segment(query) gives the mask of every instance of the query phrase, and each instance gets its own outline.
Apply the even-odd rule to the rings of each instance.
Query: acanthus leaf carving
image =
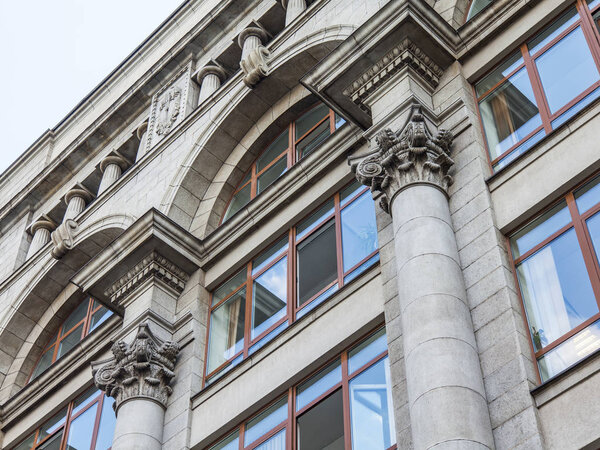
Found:
[[[358,182],[370,187],[371,191],[384,193],[379,204],[385,212],[390,212],[390,203],[395,195],[403,189],[413,184],[431,184],[446,192],[453,180],[448,172],[454,162],[450,156],[450,152],[453,136],[451,132],[446,130],[440,130],[435,137],[430,132],[425,121],[421,108],[417,106],[412,109],[409,119],[401,131],[396,133],[389,129],[384,130],[375,136],[376,150],[358,162],[351,163]]]
[[[75,220],[67,219],[51,233],[51,238],[53,246],[50,254],[56,259],[60,259],[70,250],[74,247],[74,242],[76,235],[79,230],[79,225]]]
[[[140,323],[136,336],[131,344],[120,341],[114,343],[111,349],[113,356],[110,360],[92,362],[92,372],[96,386],[115,399],[114,409],[117,410],[124,401],[135,398],[143,398],[152,400],[157,402],[166,408],[168,399],[172,392],[170,384],[175,375],[174,371],[180,344],[170,341],[163,341],[155,336],[150,329],[148,323]]]

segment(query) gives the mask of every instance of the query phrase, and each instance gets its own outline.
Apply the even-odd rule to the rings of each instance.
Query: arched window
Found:
[[[82,340],[86,336],[112,315],[111,311],[93,298],[89,297],[80,303],[77,307],[66,319],[59,328],[57,332],[46,346],[31,375],[30,380],[33,380]]]
[[[51,449],[61,450],[72,449],[93,449],[104,450],[111,447],[115,427],[116,417],[112,407],[115,400],[106,396],[94,386],[86,391],[45,422],[23,441],[12,450]]]
[[[329,136],[346,121],[323,104],[318,104],[313,107],[287,126],[261,153],[241,181],[229,202],[222,220],[226,221],[271,184],[299,160],[305,157],[313,151]]]
[[[469,7],[467,16],[466,21],[468,21],[469,20],[480,12],[493,2],[493,0],[471,0]]]

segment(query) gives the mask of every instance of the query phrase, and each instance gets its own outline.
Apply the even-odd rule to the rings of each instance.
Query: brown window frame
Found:
[[[541,376],[537,361],[544,355],[560,345],[576,334],[600,319],[600,265],[587,227],[585,222],[592,216],[600,211],[600,201],[581,215],[576,204],[575,192],[600,176],[597,172],[577,185],[559,199],[544,209],[534,217],[523,224],[507,235],[506,241],[511,263],[512,274],[520,301],[525,327],[528,331],[530,348],[536,368],[538,382],[541,383]],[[540,350],[536,351],[532,340],[531,332],[525,308],[525,304],[517,274],[517,265],[571,229],[575,230],[577,240],[596,301],[598,305],[599,312],[583,322],[560,337],[549,343]],[[518,257],[514,258],[510,237],[515,235],[520,230],[563,202],[566,203],[571,218],[570,222]],[[588,358],[584,356],[580,361]]]
[[[484,93],[478,96],[475,87],[477,83],[473,83],[472,90],[477,106],[477,113],[483,135],[489,167],[493,173],[497,173],[514,161],[510,161],[500,168],[494,170],[494,165],[500,162],[542,130],[546,133],[540,140],[544,140],[554,131],[550,123],[558,118],[596,89],[600,88],[600,80],[595,83],[570,101],[553,114],[551,114],[536,65],[535,60],[544,54],[575,29],[580,26],[595,64],[600,74],[600,34],[598,28],[595,24],[592,15],[600,9],[600,4],[590,11],[585,0],[576,0],[549,21],[545,27],[540,28],[538,33],[544,30],[574,6],[580,18],[540,49],[534,55],[530,54],[527,44],[537,33],[518,46],[523,62]],[[533,131],[492,160],[491,154],[483,126],[483,121],[479,105],[481,101],[511,77],[525,67],[533,91],[542,123]],[[497,65],[482,76],[479,81],[495,70],[499,66]],[[569,118],[564,123],[568,122],[573,118]],[[505,63],[505,58],[500,64]]]
[[[355,340],[339,354],[332,358],[315,370],[287,389],[287,393],[282,395],[262,408],[237,426],[221,436],[205,448],[207,450],[238,431],[238,438],[239,450],[253,450],[282,430],[286,429],[286,449],[297,449],[297,419],[302,415],[336,392],[341,389],[342,395],[344,431],[344,450],[352,450],[352,445],[349,384],[352,380],[388,356],[388,349],[378,354],[356,370],[350,376],[348,366],[349,352],[361,343],[386,327],[381,324],[374,329]],[[342,380],[317,397],[297,411],[295,406],[297,388],[336,361],[340,361]],[[288,410],[287,419],[282,422],[247,446],[244,446],[245,425],[266,410],[280,401],[287,396],[287,404]],[[397,443],[386,449],[391,450],[397,450]]]
[[[85,316],[68,330],[64,331],[64,320],[59,327],[55,338],[51,339],[49,343],[44,348],[29,375],[27,382],[31,381],[31,378],[42,358],[49,351],[53,352],[52,360],[49,368],[58,360],[58,351],[61,342],[83,324],[80,341],[84,339],[90,332],[90,328],[93,315],[103,307],[106,306],[99,302],[96,308],[93,307],[96,300],[90,296],[85,298],[74,308],[72,312],[83,302],[88,301],[87,311]]]
[[[288,170],[298,162],[302,158],[298,158],[296,147],[309,135],[323,123],[329,120],[330,126],[330,135],[334,133],[336,129],[335,122],[335,113],[330,107],[328,114],[324,116],[312,127],[298,139],[294,139],[296,130],[296,121],[312,110],[322,105],[322,103],[316,103],[305,110],[285,128],[280,131],[275,138],[268,143],[260,152],[248,170],[244,174],[240,183],[231,195],[226,205],[219,223],[219,226],[224,222],[228,209],[236,194],[250,184],[250,203],[257,195],[258,178],[275,164],[285,157],[287,158],[287,163],[286,170]],[[287,127],[288,135],[288,147],[277,156],[266,166],[258,172],[256,171],[258,159],[265,153],[273,142],[275,142],[285,131]],[[244,182],[249,173],[250,179]]]
[[[288,327],[299,320],[297,314],[337,284],[339,290],[352,281],[344,282],[345,278],[355,270],[379,253],[379,249],[372,252],[346,271],[343,268],[343,260],[341,218],[342,211],[351,205],[370,189],[364,186],[353,195],[344,199],[344,205],[341,205],[340,193],[347,187],[351,186],[353,181],[341,189],[335,194],[304,217],[308,218],[333,198],[334,211],[323,218],[312,227],[311,231],[298,240],[296,238],[296,227],[303,221],[300,220],[286,232],[288,241],[287,248],[279,253],[266,265],[253,275],[252,270],[253,258],[246,265],[246,279],[216,304],[212,304],[214,292],[224,283],[219,284],[210,294],[204,359],[206,366],[203,372],[203,388],[207,386],[207,381],[212,378],[211,383],[218,378],[218,374],[229,366],[237,358],[245,359],[249,356],[250,348],[287,321]],[[333,219],[335,219],[337,276],[335,280],[305,301],[302,306],[298,306],[297,269],[297,246],[318,231]],[[210,372],[206,374],[210,336],[212,313],[245,287],[245,306],[244,343],[243,349],[237,352],[226,361]],[[280,261],[287,256],[287,292],[286,315],[263,331],[251,340],[252,300],[253,281]],[[284,235],[273,241],[274,244],[284,239]],[[240,273],[241,268],[234,273]]]
[[[51,433],[44,438],[39,442],[37,442],[40,431],[45,422],[35,430],[34,445],[30,448],[33,450],[44,444],[54,437],[58,433],[63,431],[63,435],[60,442],[60,450],[66,450],[67,442],[69,434],[71,423],[81,415],[97,404],[97,408],[94,426],[92,433],[91,448],[95,448],[97,441],[105,396],[105,392],[99,391],[97,395],[92,398],[74,415],[72,415],[74,404],[78,397],[75,398],[68,403],[65,415],[65,420],[63,424],[58,427]],[[16,445],[11,448],[15,448],[23,442],[23,440]],[[25,440],[31,436],[31,434],[25,438]]]

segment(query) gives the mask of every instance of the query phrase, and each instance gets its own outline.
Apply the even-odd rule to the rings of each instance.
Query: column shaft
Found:
[[[162,450],[162,444],[165,410],[163,406],[152,400],[140,398],[135,398],[122,403],[119,407],[117,413],[117,417],[113,439],[112,450]]]
[[[245,59],[251,51],[263,45],[260,37],[256,35],[251,34],[246,36],[243,43],[241,60]]]
[[[102,179],[99,187],[98,194],[100,194],[103,192],[115,182],[119,179],[122,173],[122,169],[117,163],[112,163],[107,165],[104,171]]]
[[[483,382],[469,308],[466,301],[466,294],[447,198],[440,188],[427,184],[416,184],[401,190],[392,200],[391,209],[393,220],[399,298],[403,330],[407,386],[413,438],[415,449],[444,448],[493,448],[493,440]]]
[[[286,17],[285,24],[286,26],[305,11],[307,7],[305,0],[288,0],[286,10]]]
[[[79,196],[74,196],[70,198],[68,204],[67,209],[64,216],[63,223],[67,220],[73,219],[81,213],[85,208],[86,202],[84,198]]]
[[[212,73],[207,73],[202,80],[198,103],[200,104],[209,97],[217,90],[218,90],[221,84],[220,78],[216,74]]]
[[[146,151],[147,133],[148,122],[146,121],[139,126],[136,131],[139,142],[138,149],[135,160],[137,161],[142,158]]]
[[[28,259],[36,253],[40,249],[50,241],[50,229],[46,228],[40,228],[35,231],[29,248],[27,254],[26,258]]]

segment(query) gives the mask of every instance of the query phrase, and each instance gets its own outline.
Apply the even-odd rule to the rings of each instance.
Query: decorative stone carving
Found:
[[[396,46],[381,59],[344,90],[343,94],[351,99],[364,110],[368,112],[368,108],[364,103],[364,99],[375,90],[390,77],[404,68],[409,67],[419,74],[432,88],[436,88],[444,71],[434,62],[418,47],[409,39],[405,39],[400,44]]]
[[[192,110],[189,94],[191,79],[191,69],[192,63],[190,61],[159,91],[153,96],[149,118],[147,135],[145,144],[146,148],[145,152],[138,151],[137,160],[151,148],[167,136],[184,119],[188,112]],[[143,130],[139,135],[143,136]]]
[[[252,89],[257,83],[268,75],[269,69],[270,52],[264,45],[270,35],[259,24],[254,23],[255,26],[250,26],[243,30],[238,39],[238,43],[242,49],[242,54],[240,66],[244,74],[243,82]]]
[[[453,139],[452,133],[446,130],[440,130],[436,137],[432,135],[426,123],[420,107],[416,106],[412,110],[409,118],[406,124],[400,132],[396,133],[389,129],[380,132],[375,138],[377,145],[377,150],[360,161],[351,163],[353,169],[359,182],[370,187],[372,192],[381,192],[385,195],[380,199],[380,205],[384,211],[389,212],[389,206],[394,196],[403,189],[413,184],[432,184],[447,192],[448,186],[452,184],[452,178],[448,174],[448,170],[455,163],[450,157],[450,149]]]
[[[117,303],[124,298],[149,278],[154,277],[173,289],[178,295],[182,292],[188,279],[188,277],[186,273],[168,260],[155,252],[152,252],[137,264],[124,276],[111,286],[105,293],[106,297],[110,298],[112,303]]]
[[[52,232],[51,236],[53,247],[50,254],[56,259],[60,259],[70,250],[74,247],[75,236],[79,230],[79,225],[74,219],[67,219]]]
[[[128,400],[139,398],[153,400],[166,408],[168,398],[173,391],[169,384],[175,375],[174,370],[179,348],[178,342],[163,341],[153,335],[147,322],[139,324],[138,332],[132,343],[128,345],[122,341],[115,342],[111,350],[114,357],[108,360],[92,362],[92,372],[96,386],[115,399],[114,408],[116,412],[121,404]]]

